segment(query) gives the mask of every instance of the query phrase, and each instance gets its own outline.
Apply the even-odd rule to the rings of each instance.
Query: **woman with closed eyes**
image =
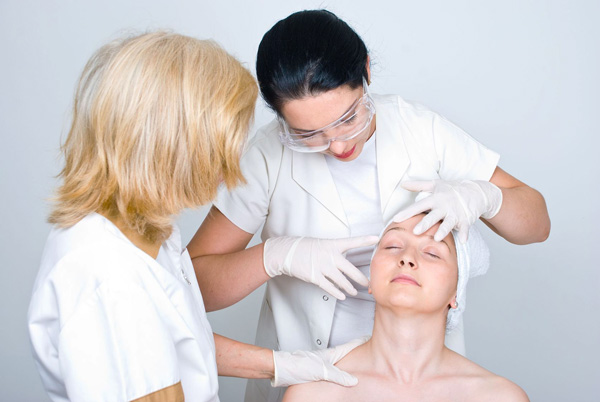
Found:
[[[392,401],[396,402],[435,401],[480,402],[484,401],[513,402],[525,402],[529,400],[524,391],[514,383],[490,372],[444,346],[444,336],[454,330],[466,303],[466,285],[468,278],[485,273],[489,263],[489,253],[479,234],[472,228],[467,243],[462,243],[449,234],[439,242],[433,239],[438,224],[421,235],[415,235],[412,230],[422,217],[416,216],[403,222],[390,224],[386,229],[376,249],[371,264],[371,279],[369,290],[376,302],[374,327],[371,339],[351,352],[336,365],[359,379],[357,387],[347,388],[323,382],[298,385],[289,388],[283,402],[290,402],[320,399],[330,401]]]

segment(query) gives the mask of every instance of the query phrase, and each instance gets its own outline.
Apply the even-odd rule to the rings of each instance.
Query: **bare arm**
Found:
[[[184,402],[184,395],[182,386],[180,381],[175,384],[167,387],[131,401],[132,402]]]
[[[492,230],[510,242],[516,244],[526,244],[545,241],[549,237],[550,227],[550,220],[544,198],[539,192],[520,181],[504,171],[498,166],[489,181],[501,189],[503,196],[501,209],[496,216],[488,220],[483,220]]]
[[[187,247],[191,257],[207,311],[214,311],[230,306],[242,299],[267,281],[270,277],[266,274],[263,264],[263,243],[258,245],[245,249],[253,235],[242,230],[235,225],[213,206],[202,224]]]
[[[273,378],[274,374],[273,350],[235,341],[214,333],[218,374],[224,376],[257,379],[268,379]]]

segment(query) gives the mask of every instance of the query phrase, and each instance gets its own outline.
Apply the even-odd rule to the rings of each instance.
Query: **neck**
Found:
[[[445,323],[438,314],[419,314],[409,311],[398,312],[397,309],[392,309],[378,305],[376,311],[372,338],[369,343],[370,353],[373,358],[374,370],[386,376],[391,376],[397,381],[408,383],[414,383],[440,372],[440,367],[446,355],[447,350],[444,345],[445,333]]]
[[[122,233],[129,240],[137,247],[154,259],[156,259],[158,255],[161,245],[161,241],[152,241],[140,234],[136,231],[128,227],[123,221],[121,217],[112,217],[102,214],[106,218],[112,222]]]

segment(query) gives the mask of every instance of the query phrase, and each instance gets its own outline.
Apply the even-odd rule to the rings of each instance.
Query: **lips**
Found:
[[[354,152],[356,147],[356,143],[353,148],[347,152],[342,154],[335,154],[336,158],[341,159],[346,159],[351,156]]]
[[[404,274],[400,274],[395,277],[394,278],[391,282],[408,284],[410,285],[421,286],[412,276]]]

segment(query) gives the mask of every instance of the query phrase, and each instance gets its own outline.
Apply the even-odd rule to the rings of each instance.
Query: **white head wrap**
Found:
[[[456,248],[457,255],[458,275],[456,301],[458,305],[456,309],[452,308],[449,309],[446,325],[446,333],[452,331],[458,323],[460,318],[466,307],[466,289],[469,278],[482,275],[486,273],[489,267],[490,257],[489,249],[479,231],[473,226],[470,226],[467,243],[463,244],[458,240],[457,232],[453,232],[453,236]]]
[[[472,225],[469,230],[468,240],[464,245],[460,242],[456,231],[452,232],[457,254],[458,277],[456,299],[458,306],[449,310],[446,325],[446,333],[448,333],[456,327],[466,306],[466,289],[469,278],[482,275],[486,273],[489,267],[490,255],[489,249],[479,231]],[[387,228],[393,221],[389,221],[380,235],[380,238]],[[375,248],[374,255],[377,248]]]

